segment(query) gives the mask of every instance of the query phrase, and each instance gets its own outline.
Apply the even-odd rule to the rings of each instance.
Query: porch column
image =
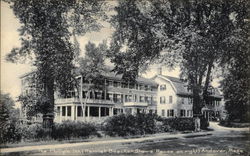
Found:
[[[109,116],[113,116],[113,107],[110,107],[109,110]]]
[[[99,115],[98,115],[100,120],[101,116],[101,107],[97,107],[100,109],[98,111]]]
[[[68,113],[67,112],[68,108],[69,107],[65,106],[65,120],[67,120],[67,118],[68,116],[67,117]]]
[[[107,91],[106,86],[107,86],[106,83],[106,78],[104,84],[105,82],[105,86],[104,95],[104,100],[106,101],[107,92],[106,89]]]
[[[73,120],[74,122],[75,118],[75,106],[73,104],[71,107],[71,112],[72,112],[71,116],[71,120]]]
[[[87,109],[87,116],[89,119],[90,115],[90,106],[88,106]]]
[[[59,106],[60,111],[59,112],[59,121],[61,124],[62,120],[62,106]]]
[[[78,113],[77,115],[78,111],[78,106],[76,104],[75,109],[75,113],[76,111],[75,116],[76,122],[78,118]]]
[[[125,103],[125,98],[126,94],[123,94],[123,103]]]

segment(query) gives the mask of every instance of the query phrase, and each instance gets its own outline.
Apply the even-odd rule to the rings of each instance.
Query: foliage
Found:
[[[97,135],[97,131],[95,125],[89,123],[79,122],[66,121],[60,124],[55,124],[55,125],[52,132],[52,138],[55,139],[59,139],[59,140],[63,139],[80,138],[86,138],[93,135]]]
[[[97,0],[65,0],[67,1],[55,0],[52,1],[48,0],[43,1],[35,0],[4,0],[9,3],[15,15],[19,20],[22,25],[19,30],[20,34],[21,46],[20,48],[13,48],[6,58],[9,61],[14,62],[29,58],[33,58],[33,64],[36,68],[36,84],[42,84],[42,88],[39,93],[43,98],[41,102],[42,105],[47,104],[48,106],[48,113],[54,112],[54,91],[56,88],[61,92],[65,94],[71,87],[72,70],[74,67],[73,60],[76,56],[74,51],[76,47],[70,41],[71,37],[75,35],[84,35],[86,32],[99,30],[101,26],[98,21],[107,17],[104,11],[106,8],[106,2]]]
[[[225,99],[225,108],[227,111],[229,116],[228,121],[232,121],[236,120],[236,122],[250,122],[250,110],[249,112],[250,104],[250,92],[249,94],[250,86],[250,77],[249,73],[250,67],[250,47],[249,43],[250,39],[249,35],[250,25],[249,20],[247,23],[241,22],[234,26],[238,28],[238,31],[234,31],[235,37],[230,38],[231,42],[238,46],[234,47],[231,45],[227,45],[227,48],[231,50],[231,55],[225,58],[225,62],[226,63],[222,64],[224,69],[222,75],[225,78],[221,82],[222,91],[223,91]]]
[[[18,127],[17,129],[16,125],[18,122],[18,118],[19,112],[15,109],[14,108],[14,103],[13,99],[8,95],[10,94],[2,94],[1,92],[0,110],[0,141],[1,143],[12,142],[16,141],[16,137],[18,140],[21,136],[17,133],[18,131]]]
[[[183,131],[188,130],[194,130],[194,122],[193,118],[168,118],[170,119],[162,118],[160,117],[155,114],[150,114],[140,113],[135,115],[127,114],[123,114],[109,118],[104,124],[103,127],[104,132],[108,135],[113,136],[125,136],[136,135],[153,134],[159,132]]]
[[[175,130],[179,131],[183,131],[188,130],[193,131],[195,129],[194,120],[193,118],[170,118],[168,119],[164,119],[163,121],[164,131],[166,132]]]
[[[132,78],[133,79],[137,76],[140,69],[145,69],[151,64],[155,62],[159,62],[172,68],[179,64],[181,67],[181,77],[188,80],[189,86],[193,92],[194,98],[194,114],[201,114],[201,109],[203,106],[203,100],[207,101],[208,97],[208,88],[210,83],[213,78],[212,71],[217,64],[225,63],[232,52],[236,52],[238,45],[245,42],[240,41],[238,33],[245,34],[244,27],[249,11],[249,3],[247,0],[243,1],[235,1],[231,0],[227,1],[218,0],[214,1],[207,0],[197,1],[137,1],[130,0],[126,1],[120,1],[115,10],[118,13],[112,17],[112,24],[116,30],[113,35],[113,40],[111,44],[111,49],[109,55],[112,61],[115,65],[115,70],[119,73],[123,73],[124,77]]]
[[[249,61],[250,63],[249,50],[249,45],[248,48],[243,48],[245,49],[234,58],[236,59],[231,59],[231,63],[228,68],[228,72],[227,70],[223,75],[225,77],[221,84],[225,99],[225,108],[227,111],[229,116],[228,120],[232,121],[236,120],[240,120],[237,122],[249,122],[250,120],[250,110],[249,112],[250,104],[250,98],[249,100],[250,94],[249,92],[250,88],[250,77],[249,72],[250,68]]]
[[[29,124],[14,123],[14,122],[8,125],[8,131],[6,131],[1,139],[1,142],[3,143],[12,142],[10,143],[16,142],[20,142],[21,140],[26,141],[34,141],[49,140],[53,139],[58,140],[66,140],[77,138],[82,138],[84,139],[89,137],[98,135],[95,125],[87,123],[79,122],[66,121],[64,122],[55,124],[53,128],[52,129],[44,128],[41,123],[28,125]]]
[[[83,58],[79,58],[78,61],[78,66],[79,66],[75,71],[75,75],[79,76],[80,74],[80,81],[73,78],[74,79],[74,83],[73,83],[77,90],[80,103],[82,107],[82,111],[83,117],[85,120],[85,116],[86,104],[89,97],[90,99],[90,93],[94,94],[94,90],[98,90],[103,91],[106,89],[105,84],[105,80],[104,75],[108,70],[105,65],[105,60],[106,56],[107,48],[106,42],[105,41],[97,46],[93,43],[89,42],[88,43],[85,47],[85,57]],[[85,95],[85,100],[83,103],[83,91],[86,92]],[[87,82],[87,84],[83,87],[83,82]],[[91,83],[92,84],[88,84],[90,81]]]
[[[106,54],[107,50],[107,45],[105,41],[104,42],[100,44],[97,47],[94,43],[88,42],[85,47],[85,57],[83,58],[79,58],[79,67],[76,71],[77,73],[82,75],[84,79],[83,81],[91,81],[94,86],[89,86],[88,90],[94,88],[103,89],[104,79],[103,74],[108,70],[105,65]]]
[[[207,119],[203,116],[201,116],[200,119],[200,128],[204,130],[207,130],[209,126],[209,122],[208,119]]]

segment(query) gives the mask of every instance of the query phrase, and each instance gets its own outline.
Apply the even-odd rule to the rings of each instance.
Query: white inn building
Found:
[[[122,113],[127,113],[134,114],[142,112],[149,113],[156,113],[160,116],[168,118],[177,117],[193,117],[193,113],[192,109],[193,105],[192,100],[192,93],[187,88],[187,84],[179,79],[174,77],[167,76],[159,74],[152,78],[148,79],[141,77],[138,78],[135,83],[126,82],[122,80],[122,76],[111,72],[103,74],[105,78],[104,85],[104,91],[96,90],[90,93],[90,98],[85,102],[87,103],[85,113],[85,121],[94,122],[100,122],[104,120],[108,117]],[[83,121],[82,108],[76,90],[71,92],[65,97],[61,97],[57,94],[55,94],[55,117],[54,121],[59,123],[66,120],[79,121]],[[221,102],[222,98],[218,90],[211,87],[211,103],[207,106],[203,108],[203,115],[208,118],[216,117],[220,117],[224,110]],[[21,77],[22,85],[22,94],[26,95],[35,90],[33,85],[29,81],[32,77],[32,72]],[[83,98],[83,102],[85,99],[86,89],[88,85],[91,85],[91,82],[82,82]],[[23,115],[24,119],[26,117],[25,112],[26,108],[22,108]],[[42,120],[35,116],[32,121]],[[78,76],[79,83],[81,83],[80,78],[82,77]]]

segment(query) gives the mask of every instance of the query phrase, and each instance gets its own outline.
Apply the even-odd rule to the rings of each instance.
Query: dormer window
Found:
[[[166,90],[166,85],[164,84],[165,85],[160,85],[160,90],[162,91]]]

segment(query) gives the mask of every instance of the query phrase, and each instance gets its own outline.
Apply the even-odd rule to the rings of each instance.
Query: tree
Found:
[[[19,20],[22,25],[19,30],[20,34],[21,46],[20,48],[13,48],[11,52],[6,57],[8,61],[14,62],[30,57],[34,59],[33,64],[36,68],[36,83],[43,85],[40,94],[42,98],[43,96],[42,105],[48,105],[48,113],[54,113],[54,92],[56,88],[62,93],[66,94],[71,86],[70,83],[72,76],[72,70],[74,67],[73,60],[76,56],[75,47],[70,41],[71,37],[77,35],[84,35],[86,32],[99,30],[101,26],[98,22],[99,19],[105,19],[106,15],[104,11],[106,8],[106,4],[104,1],[92,0],[68,0],[64,1],[58,0],[47,0],[43,1],[35,0],[5,0],[10,3],[10,5],[15,15]]]
[[[10,94],[2,94],[1,92],[1,101],[0,105],[1,107],[0,111],[1,127],[4,127],[3,124],[4,123],[8,121],[18,117],[18,114],[16,114],[14,106],[14,100],[8,95]]]
[[[116,65],[115,70],[119,73],[123,73],[125,77],[132,73],[133,78],[137,76],[140,69],[146,69],[147,66],[157,61],[166,65],[171,68],[177,65],[181,65],[181,77],[188,80],[189,86],[193,93],[194,103],[193,111],[195,115],[201,114],[201,109],[208,98],[208,88],[212,79],[212,71],[215,65],[225,62],[225,58],[232,49],[228,49],[225,45],[229,45],[237,47],[237,45],[231,42],[230,38],[237,37],[234,32],[241,31],[235,24],[240,23],[244,24],[243,19],[248,16],[248,7],[249,3],[246,1],[224,1],[220,0],[212,1],[208,0],[196,1],[134,1],[120,1],[116,8],[117,14],[113,16],[112,23],[116,30],[114,33],[110,52],[111,61]]]
[[[106,87],[104,82],[105,80],[103,74],[108,71],[108,70],[105,65],[105,60],[107,48],[106,42],[101,43],[97,47],[94,43],[88,42],[88,43],[85,47],[85,57],[79,59],[79,66],[77,70],[76,69],[76,74],[80,74],[80,82],[76,80],[74,81],[76,86],[79,98],[80,104],[81,102],[83,118],[85,119],[85,113],[87,102],[90,97],[90,94],[95,97],[95,90],[100,90],[104,92],[105,92]],[[83,82],[87,82],[88,83],[83,86]],[[84,102],[83,103],[83,98],[85,98]],[[84,97],[83,95],[84,92]]]
[[[14,108],[14,100],[8,95],[10,94],[5,94],[1,93],[0,108],[0,142],[3,143],[10,141],[12,141],[9,139],[14,139],[15,135],[14,133],[12,132],[16,130],[16,125],[18,118],[19,114],[18,110]]]
[[[249,73],[250,69],[250,48],[249,43],[250,39],[249,34],[250,24],[249,22],[245,24],[241,23],[236,24],[243,31],[234,32],[237,34],[237,38],[230,38],[234,43],[238,45],[236,49],[230,54],[233,56],[226,58],[229,62],[224,64],[224,69],[222,74],[224,78],[221,83],[222,90],[224,94],[225,102],[225,107],[228,113],[229,120],[232,121],[237,120],[241,122],[249,122],[250,118],[250,101],[249,97],[250,85],[250,77]],[[228,48],[234,48],[230,45],[228,45]]]

